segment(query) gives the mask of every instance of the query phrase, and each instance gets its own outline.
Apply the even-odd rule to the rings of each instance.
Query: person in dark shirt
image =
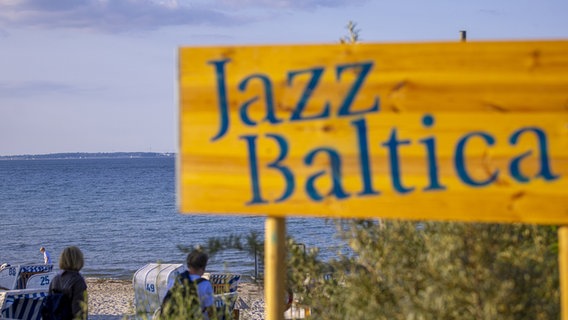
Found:
[[[82,268],[84,264],[83,254],[79,248],[74,246],[71,246],[64,249],[59,259],[59,267],[62,271],[52,279],[49,289],[49,294],[53,294],[55,292],[61,292],[68,297],[71,304],[71,308],[73,319],[87,319],[88,313],[87,285],[85,280],[79,272]]]

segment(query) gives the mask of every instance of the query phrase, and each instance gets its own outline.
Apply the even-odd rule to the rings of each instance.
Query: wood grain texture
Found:
[[[252,214],[282,216],[371,217],[414,219],[565,224],[568,218],[568,41],[542,42],[494,42],[215,47],[181,48],[179,52],[179,120],[178,199],[180,211],[190,213]],[[358,79],[362,81],[355,93],[347,115],[338,114]],[[269,165],[275,161],[292,173],[292,179]],[[463,170],[475,182],[492,181],[480,187],[464,182]],[[293,120],[302,98],[306,97],[300,120]],[[256,203],[251,163],[253,157],[256,162]],[[379,111],[369,111],[377,100],[381,102]],[[517,175],[511,169],[516,158],[519,163]],[[220,119],[224,102],[228,120]],[[542,177],[546,166],[553,177]],[[328,107],[330,114],[317,118]],[[293,192],[285,196],[293,181]],[[270,108],[273,112],[271,121],[267,115]]]

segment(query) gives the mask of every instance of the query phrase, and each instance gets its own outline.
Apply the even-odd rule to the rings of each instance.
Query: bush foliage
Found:
[[[311,319],[399,319],[424,320],[453,319],[460,320],[477,319],[556,319],[560,317],[557,235],[555,227],[515,224],[497,224],[390,221],[382,222],[375,220],[342,220],[337,222],[339,236],[350,249],[348,255],[340,253],[333,260],[321,261],[318,248],[306,248],[290,238],[288,248],[288,283],[300,305],[311,307]],[[239,249],[253,254],[264,249],[260,235],[253,234],[243,238],[236,236],[210,239],[206,249],[213,253],[227,249]]]
[[[317,258],[317,249],[309,250],[307,254],[291,249],[289,264],[290,273],[289,280],[301,297],[304,303],[312,308],[312,318],[321,319],[559,319],[559,277],[556,246],[557,238],[555,228],[542,226],[429,222],[417,224],[412,222],[391,221],[383,223],[371,220],[341,221],[339,234],[353,250],[352,256],[340,256],[335,260],[324,263]],[[326,280],[324,275],[332,270],[332,280]]]

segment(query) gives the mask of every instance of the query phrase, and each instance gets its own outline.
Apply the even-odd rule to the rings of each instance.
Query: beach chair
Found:
[[[30,277],[37,274],[41,274],[51,272],[53,271],[53,265],[21,265],[19,269],[18,274],[16,285],[14,289],[26,289],[27,282]]]
[[[40,320],[41,316],[40,312],[43,301],[49,292],[44,289],[24,289],[22,290],[9,290],[0,292],[0,318],[31,320]]]
[[[209,274],[204,274],[204,278],[207,278],[211,283],[213,287],[214,294],[223,294],[228,293],[237,292],[238,286],[239,281],[240,283],[241,276],[240,274],[222,273],[207,273]]]
[[[0,271],[0,289],[3,290],[10,290],[14,289],[16,281],[17,281],[17,277],[19,266],[9,266],[11,265],[5,266],[3,265],[1,270]]]
[[[238,319],[240,311],[235,307],[242,304],[237,304],[238,299],[238,295],[237,291],[241,276],[240,274],[224,273],[207,273],[202,276],[211,282],[214,292],[214,302],[218,315],[226,314],[230,314],[232,319]]]
[[[22,265],[10,266],[0,271],[0,287],[6,290],[25,289],[27,284],[28,279],[32,276],[37,274],[41,274],[53,271],[53,265],[47,265],[39,264],[37,265]]]
[[[56,272],[46,272],[48,273],[44,273],[34,274],[29,277],[26,284],[26,289],[43,289],[48,290],[50,284],[53,279],[58,273]]]
[[[186,270],[182,264],[172,264],[150,263],[136,271],[133,277],[133,283],[135,298],[136,317],[142,319],[152,319],[153,315],[160,306],[168,290],[168,288],[174,281],[178,274]]]

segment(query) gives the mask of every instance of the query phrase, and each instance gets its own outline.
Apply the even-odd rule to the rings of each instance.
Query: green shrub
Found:
[[[560,318],[557,234],[554,227],[516,224],[499,224],[387,221],[382,223],[376,220],[342,220],[337,222],[338,228],[337,234],[350,248],[350,255],[338,253],[336,258],[329,261],[321,261],[318,248],[305,248],[290,238],[288,243],[287,280],[299,303],[311,308],[311,319],[402,319],[423,320],[454,319],[458,320],[479,319],[556,319]],[[244,238],[236,236],[213,239],[208,244],[216,250],[237,249],[252,253],[264,250],[263,244],[257,233]]]
[[[353,250],[353,256],[344,256],[325,264],[317,260],[317,249],[304,256],[299,252],[291,251],[290,267],[290,280],[296,290],[302,297],[302,303],[311,306],[313,319],[546,319],[559,319],[559,298],[557,253],[555,249],[557,238],[554,228],[542,226],[428,222],[418,225],[412,222],[389,221],[383,224],[370,220],[341,221],[340,234]],[[334,270],[333,280],[327,281],[323,279],[326,264]],[[310,277],[309,283],[305,282],[306,276]]]

